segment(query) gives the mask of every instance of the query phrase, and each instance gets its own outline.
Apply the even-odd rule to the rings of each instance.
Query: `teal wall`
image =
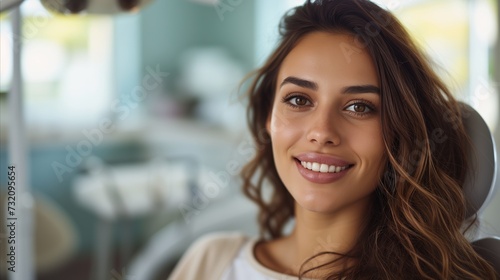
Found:
[[[234,59],[241,61],[245,70],[251,70],[254,66],[254,41],[255,35],[254,28],[255,1],[243,0],[242,3],[223,12],[221,17],[214,6],[200,4],[185,0],[171,0],[167,1],[156,1],[142,11],[140,16],[141,60],[143,72],[145,67],[160,64],[160,69],[175,74],[178,70],[179,56],[186,50],[193,47],[214,46],[225,48]]]

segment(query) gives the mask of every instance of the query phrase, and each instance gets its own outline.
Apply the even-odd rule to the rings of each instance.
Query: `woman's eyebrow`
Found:
[[[342,88],[341,92],[346,94],[367,93],[373,93],[380,94],[380,88],[374,85],[357,85],[355,86],[347,86]],[[280,88],[287,84],[293,84],[305,88],[313,90],[318,90],[318,84],[312,81],[307,80],[292,76],[288,76],[290,77],[285,78],[281,84]]]
[[[345,94],[368,93],[373,93],[380,94],[380,88],[376,86],[372,85],[358,85],[356,86],[347,86],[343,88],[341,92]]]
[[[317,90],[319,88],[318,87],[317,83],[311,81],[298,78],[293,76],[288,76],[290,77],[285,78],[282,83],[281,82],[280,88],[287,84],[294,84],[301,87],[313,90]]]

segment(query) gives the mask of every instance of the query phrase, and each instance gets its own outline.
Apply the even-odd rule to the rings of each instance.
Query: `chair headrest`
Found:
[[[496,182],[497,165],[496,150],[493,137],[488,127],[483,119],[475,109],[465,103],[461,103],[462,106],[463,120],[464,125],[472,144],[469,154],[471,166],[467,172],[464,187],[464,192],[467,199],[470,204],[467,209],[466,215],[467,219],[476,213],[480,213],[488,203],[492,196]]]
[[[478,254],[492,265],[496,271],[500,274],[500,237],[489,237],[481,239],[472,242],[473,247]]]

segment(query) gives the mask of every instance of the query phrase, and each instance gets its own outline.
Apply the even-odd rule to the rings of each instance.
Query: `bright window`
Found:
[[[105,114],[111,98],[113,89],[112,78],[112,18],[104,16],[77,16],[58,15],[47,12],[37,0],[29,0],[22,4],[23,24],[23,30],[22,69],[24,81],[25,110],[27,122],[35,127],[42,126],[65,125],[83,125],[92,123],[100,118]],[[0,68],[2,75],[0,82],[0,90],[6,91],[10,89],[12,60],[12,33],[8,14],[0,17]]]
[[[478,0],[474,1],[458,0],[443,0],[437,1],[422,0],[418,1],[408,1],[406,5],[394,3],[393,11],[417,41],[425,52],[437,63],[436,70],[454,93],[457,98],[471,105],[480,113],[487,123],[491,130],[495,130],[498,119],[498,92],[494,85],[492,67],[494,58],[492,52],[498,31],[497,17],[493,0]]]

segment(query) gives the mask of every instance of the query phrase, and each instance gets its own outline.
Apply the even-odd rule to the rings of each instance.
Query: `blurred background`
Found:
[[[247,73],[261,64],[276,44],[278,19],[290,8],[304,2],[295,0],[268,1],[258,0],[153,0],[126,13],[100,14],[88,11],[77,14],[63,14],[50,11],[39,0],[26,0],[20,7],[22,15],[22,36],[21,69],[23,80],[28,165],[25,177],[32,196],[25,200],[33,214],[33,249],[27,251],[32,258],[33,276],[37,279],[165,279],[177,259],[197,236],[215,230],[240,230],[257,235],[254,206],[242,197],[238,173],[253,154],[253,146],[246,129],[245,104],[240,83]],[[497,0],[378,0],[379,4],[395,13],[419,44],[436,63],[436,68],[458,98],[474,107],[481,114],[498,141],[500,140],[499,117],[500,47],[498,43],[499,9]],[[14,50],[19,39],[13,33],[12,10],[0,14],[0,187],[2,205],[0,215],[5,216],[6,206],[9,126],[13,122],[7,100],[13,79]],[[481,215],[481,235],[500,235],[500,195],[494,195]],[[0,279],[6,279],[6,242],[8,234],[6,227],[0,227]]]

